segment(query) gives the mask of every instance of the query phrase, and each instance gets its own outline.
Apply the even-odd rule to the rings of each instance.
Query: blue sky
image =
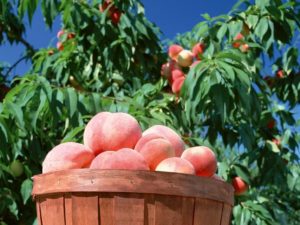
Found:
[[[145,7],[145,12],[148,19],[156,24],[161,30],[163,32],[162,39],[173,39],[178,33],[182,33],[190,30],[198,23],[204,19],[200,15],[206,13],[215,16],[229,12],[232,7],[238,0],[187,0],[183,1],[165,0],[142,0]],[[44,24],[40,8],[34,17],[31,27],[27,25],[27,31],[25,37],[26,40],[33,45],[36,49],[51,46],[55,46],[56,42],[56,34],[61,25],[59,19],[56,20],[52,30],[49,30]],[[22,57],[25,48],[21,45],[13,45],[5,44],[4,46],[0,46],[0,62],[6,62],[12,64]],[[14,75],[21,75],[28,71],[30,64],[23,62],[18,65],[16,69],[12,70]]]

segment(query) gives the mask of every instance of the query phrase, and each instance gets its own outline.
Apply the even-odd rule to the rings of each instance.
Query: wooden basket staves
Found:
[[[218,180],[190,175],[174,173],[143,171],[116,170],[76,169],[49,173],[35,176],[32,194],[36,204],[37,213],[39,225],[228,225],[230,222],[231,212],[234,199],[234,192],[231,185]]]

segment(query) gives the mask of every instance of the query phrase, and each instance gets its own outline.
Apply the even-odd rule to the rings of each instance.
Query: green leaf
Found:
[[[8,101],[5,105],[12,116],[16,119],[18,124],[19,124],[19,128],[23,129],[25,125],[24,123],[23,112],[21,108],[17,105],[12,102]]]
[[[217,33],[217,37],[220,43],[224,38],[228,29],[227,24],[225,23],[223,23],[221,27],[219,29]]]
[[[262,17],[264,18],[261,18],[258,24],[255,29],[255,34],[261,39],[259,40],[263,40],[264,35],[265,35],[268,30],[268,19],[266,17]]]
[[[75,89],[71,88],[67,88],[65,91],[65,99],[66,103],[70,116],[71,119],[75,113],[76,111],[77,113],[77,109],[78,97],[76,93]]]
[[[259,19],[260,18],[256,15],[249,15],[247,18],[247,24],[249,27],[251,29],[255,27],[256,27],[257,23]]]
[[[276,144],[269,140],[267,140],[266,143],[267,148],[273,152],[275,153],[279,153],[280,151],[280,150]]]
[[[20,190],[23,200],[23,204],[25,205],[29,198],[30,198],[33,185],[32,181],[29,179],[25,179],[27,180],[24,180],[21,186],[21,190]]]

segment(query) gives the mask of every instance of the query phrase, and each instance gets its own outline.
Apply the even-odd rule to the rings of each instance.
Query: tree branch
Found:
[[[9,68],[5,75],[4,76],[5,80],[9,75],[9,74],[13,69],[14,68],[22,61],[26,59],[28,56],[29,55],[26,55],[22,57],[17,61],[10,67]]]

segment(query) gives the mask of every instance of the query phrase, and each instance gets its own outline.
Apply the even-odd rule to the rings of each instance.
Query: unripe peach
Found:
[[[180,93],[180,91],[185,80],[185,77],[180,77],[176,79],[172,84],[172,91],[175,95],[176,94]]]
[[[93,150],[94,154],[98,154],[103,151],[116,151],[122,148],[133,148],[142,135],[142,131],[136,119],[130,115],[125,113],[117,113],[101,112],[94,116],[88,123],[85,129],[84,134],[84,144]]]
[[[145,135],[152,134],[157,134],[163,137],[169,141],[172,145],[175,151],[175,156],[180,157],[184,149],[184,143],[180,136],[173,130],[171,128],[161,125],[156,125],[149,128],[143,132],[143,138]]]
[[[182,155],[181,158],[185,159],[192,163],[196,171],[196,174],[199,176],[211,177],[215,174],[217,167],[217,162],[216,157],[214,153],[210,148],[203,146],[197,146],[185,150]]]
[[[50,56],[54,54],[54,51],[52,49],[48,51],[48,55]]]
[[[178,55],[177,60],[178,64],[183,67],[186,67],[190,66],[193,62],[193,53],[191,51],[187,50],[182,50]]]
[[[77,169],[85,167],[87,165],[89,165],[94,158],[95,157],[93,153],[90,149],[83,145],[78,143],[70,142],[66,142],[68,143],[63,143],[53,148],[46,156],[42,166],[43,166],[43,173],[47,173],[48,172],[69,169]]]
[[[232,184],[234,188],[235,192],[235,195],[241,195],[245,193],[248,189],[248,187],[247,183],[243,180],[242,179],[242,178],[237,176],[232,179]]]
[[[169,47],[168,54],[171,59],[177,61],[178,54],[184,49],[179,45],[173,44],[175,45],[172,45]]]
[[[170,157],[172,158],[168,158],[159,163],[160,164],[156,167],[156,171],[169,172],[181,173],[188,174],[195,174],[195,170],[192,164],[188,161],[184,159],[177,157]]]
[[[199,60],[201,59],[200,55],[202,55],[205,49],[205,45],[202,43],[197,43],[197,44],[193,46],[192,51],[194,55],[194,57],[198,59]]]
[[[129,148],[124,148],[117,151],[107,151],[100,154],[93,160],[90,166],[90,168],[95,169],[115,169],[134,170],[149,170],[149,168],[145,160],[141,154],[134,150]]]
[[[142,155],[149,166],[150,170],[154,170],[161,161],[167,158],[174,157],[175,155],[175,151],[172,145],[169,141],[164,138],[155,138],[147,142],[142,146],[139,144],[140,147],[134,149],[136,150]],[[144,137],[140,138],[143,139],[143,138]]]
[[[18,177],[22,175],[24,171],[24,167],[22,163],[18,160],[14,160],[10,165],[11,166],[9,166],[12,173],[14,177]]]

